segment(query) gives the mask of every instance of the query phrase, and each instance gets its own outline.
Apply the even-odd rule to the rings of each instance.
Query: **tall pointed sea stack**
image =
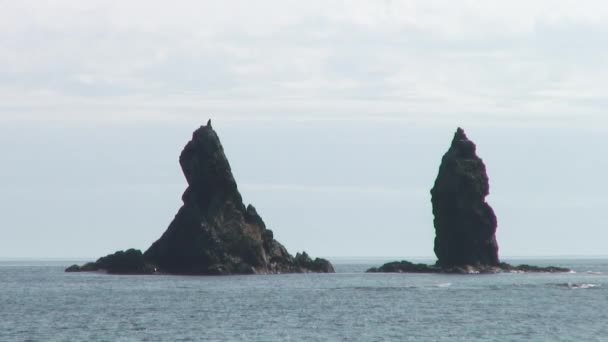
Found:
[[[182,197],[183,205],[166,231],[144,254],[145,259],[164,271],[172,273],[197,274],[252,273],[317,272],[333,272],[333,268],[327,260],[320,259],[312,260],[304,253],[293,258],[282,245],[273,238],[273,232],[266,228],[265,224],[252,205],[245,207],[218,136],[209,122],[193,133],[192,141],[188,142],[181,154],[179,161],[188,184],[187,188]]]
[[[272,231],[266,228],[265,224],[252,205],[245,207],[218,136],[209,122],[193,133],[192,140],[187,143],[180,156],[179,161],[188,185],[182,197],[184,203],[163,235],[143,254],[137,250],[121,251],[82,266],[74,265],[65,270],[70,272],[103,270],[112,273],[132,274],[151,273],[190,274],[252,274],[316,272],[330,273],[335,271],[330,262],[324,259],[312,259],[304,252],[294,257],[288,253],[284,246],[274,239]]]
[[[468,139],[464,131],[459,127],[455,134],[450,147],[443,157],[434,186],[431,190],[435,232],[434,250],[438,260],[438,265],[442,267],[469,265],[478,265],[497,266],[499,263],[497,242],[495,236],[497,220],[493,210],[484,199],[489,193],[489,184],[484,163],[476,154],[476,145]]]
[[[436,236],[434,242],[434,250],[438,260],[434,265],[416,264],[404,260],[387,263],[379,267],[370,268],[367,272],[426,273],[486,273],[509,272],[569,272],[567,268],[550,266],[542,267],[527,265],[513,266],[499,261],[496,237],[497,220],[492,208],[484,201],[489,192],[489,184],[484,163],[476,154],[476,145],[468,139],[464,131],[458,127],[450,147],[442,159],[437,178],[431,191],[431,198]]]

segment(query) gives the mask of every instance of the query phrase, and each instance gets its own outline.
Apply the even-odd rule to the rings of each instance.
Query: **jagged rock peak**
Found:
[[[463,158],[476,158],[476,144],[469,140],[465,132],[462,128],[458,127],[454,135],[451,145],[450,150],[452,150],[452,153],[457,155]]]
[[[199,203],[202,207],[207,206],[212,199],[219,196],[218,201],[224,201],[231,198],[235,204],[244,207],[242,203],[241,196],[237,189],[237,185],[232,173],[230,165],[226,157],[223,147],[217,134],[211,125],[210,119],[206,126],[202,126],[193,133],[192,138],[186,145],[180,155],[179,160],[182,170],[189,186],[184,193],[182,198],[184,202]]]
[[[462,128],[458,128],[455,133],[450,147],[443,157],[434,186],[431,190],[434,219],[434,223],[436,234],[434,250],[438,258],[438,264],[442,266],[483,265],[499,265],[498,248],[495,236],[497,221],[493,209],[485,202],[485,198],[489,193],[489,183],[485,165],[481,159],[476,155],[476,146],[466,135]]]
[[[309,272],[307,271],[326,272],[333,271],[330,262],[321,260],[326,267],[322,269],[319,265],[295,260],[279,242],[274,239],[274,233],[268,228],[252,204],[245,207],[221,143],[209,120],[206,126],[202,126],[194,132],[191,140],[186,145],[180,156],[180,164],[188,183],[188,187],[182,197],[184,204],[162,237],[153,244],[143,255],[162,271],[170,273],[205,274],[257,273]]]

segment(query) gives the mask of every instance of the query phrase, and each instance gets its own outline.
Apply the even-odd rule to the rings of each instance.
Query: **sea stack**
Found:
[[[209,121],[206,125],[197,129],[181,153],[179,161],[188,185],[182,196],[183,204],[165,232],[143,255],[141,263],[133,266],[133,272],[120,267],[121,273],[148,273],[151,268],[157,273],[203,275],[292,273],[313,272],[333,273],[334,269],[330,262],[324,259],[312,259],[304,252],[293,257],[274,237],[272,230],[268,229],[260,216],[252,205],[245,206],[218,136]],[[91,263],[81,267],[73,266],[65,271],[108,270],[97,263],[104,258],[95,263]]]
[[[448,267],[468,265],[485,266],[498,266],[500,262],[498,256],[498,246],[495,235],[497,226],[497,220],[493,210],[485,200],[489,192],[489,183],[485,165],[476,153],[476,145],[468,139],[463,129],[458,128],[448,150],[443,156],[437,177],[431,192],[431,198],[436,236],[434,242],[434,251],[437,257],[437,264],[441,267]]]
[[[474,273],[525,272],[568,272],[570,269],[552,266],[542,267],[527,265],[513,266],[499,261],[498,246],[495,235],[497,227],[497,220],[493,210],[485,200],[489,192],[489,183],[484,162],[476,155],[476,145],[468,139],[463,129],[458,127],[448,150],[442,158],[438,174],[431,192],[431,199],[435,231],[434,250],[438,261],[433,265],[417,264],[406,261],[389,262],[379,267],[370,268],[367,272],[426,273]]]

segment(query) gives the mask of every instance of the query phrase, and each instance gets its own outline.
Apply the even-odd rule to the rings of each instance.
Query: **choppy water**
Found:
[[[361,273],[367,268],[380,262],[336,263],[337,274],[313,274],[257,276],[199,277],[173,276],[116,276],[91,273],[63,273],[66,263],[30,262],[0,262],[0,341],[608,341],[608,260],[532,260],[527,262],[539,265],[553,264],[572,267],[577,273],[566,274],[432,275],[376,274]]]

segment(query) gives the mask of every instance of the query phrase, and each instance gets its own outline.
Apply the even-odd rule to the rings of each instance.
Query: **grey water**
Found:
[[[93,273],[63,273],[69,262],[0,261],[0,341],[608,341],[608,259],[515,260],[532,264],[571,267],[576,273],[555,274],[438,275],[394,274],[366,274],[363,270],[380,264],[378,260],[335,261],[337,274],[304,274],[236,276],[118,276]]]

